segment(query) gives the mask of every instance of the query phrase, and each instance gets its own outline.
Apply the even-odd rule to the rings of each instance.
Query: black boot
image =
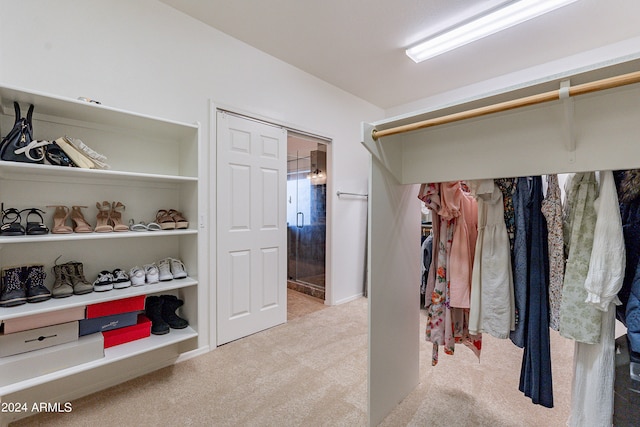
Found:
[[[26,294],[27,302],[32,303],[40,302],[48,300],[51,298],[52,294],[44,284],[46,275],[43,265],[35,265],[23,267],[24,284],[26,289]]]
[[[188,325],[188,321],[180,317],[175,313],[178,308],[182,306],[185,303],[181,300],[179,300],[176,296],[170,295],[161,295],[161,299],[163,300],[162,309],[162,317],[165,322],[168,323],[171,328],[176,329],[185,329]]]
[[[26,289],[22,277],[22,267],[11,267],[2,269],[1,274],[0,297],[0,307],[10,307],[25,304],[27,299],[26,296]]]
[[[162,313],[162,309],[163,301],[160,297],[156,296],[150,296],[146,298],[145,305],[145,312],[147,317],[151,320],[152,324],[151,329],[151,333],[155,335],[161,335],[166,334],[170,332],[170,328],[168,324],[163,320]]]

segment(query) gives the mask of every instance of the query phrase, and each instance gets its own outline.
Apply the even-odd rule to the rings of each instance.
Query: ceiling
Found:
[[[640,3],[636,0],[617,0],[613,2],[598,0],[581,0],[545,15],[416,65],[404,53],[405,48],[441,30],[511,0],[330,0],[314,1],[292,0],[159,0],[227,34],[384,109],[393,107],[555,60],[640,35],[637,19],[640,14]]]

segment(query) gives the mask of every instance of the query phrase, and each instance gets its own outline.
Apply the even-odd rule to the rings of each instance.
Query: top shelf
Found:
[[[183,139],[191,137],[194,131],[198,129],[198,124],[188,124],[127,111],[99,104],[91,103],[23,89],[15,87],[0,85],[0,107],[4,114],[13,115],[13,102],[16,101],[23,105],[28,104],[35,104],[34,118],[46,119],[48,115],[59,120],[61,118],[130,130],[147,135],[170,139]]]

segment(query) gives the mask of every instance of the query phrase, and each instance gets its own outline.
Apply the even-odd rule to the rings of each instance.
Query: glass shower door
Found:
[[[295,153],[289,152],[289,159],[287,207],[289,257],[288,274],[290,282],[297,284],[296,289],[312,295],[324,298],[325,278],[326,206],[326,171],[320,171],[315,161],[316,153],[297,151]],[[313,144],[315,149],[318,144]]]

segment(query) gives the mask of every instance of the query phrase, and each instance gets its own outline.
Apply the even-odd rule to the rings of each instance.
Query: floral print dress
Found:
[[[434,254],[435,278],[432,289],[427,288],[427,296],[431,296],[430,301],[425,304],[427,309],[427,320],[425,334],[425,339],[433,344],[432,362],[434,366],[438,363],[439,351],[439,346],[442,345],[446,354],[454,355],[455,343],[462,343],[468,346],[479,356],[481,345],[480,337],[468,335],[468,309],[452,310],[450,306],[450,282],[449,259],[455,226],[455,210],[446,203],[447,196],[442,194],[452,188],[451,184],[446,187],[438,183],[423,185],[420,191],[419,198],[437,215],[438,221],[437,241],[434,233],[433,250]],[[435,222],[433,226],[435,232],[436,227]]]
[[[564,241],[562,213],[561,194],[557,174],[552,174],[547,176],[547,193],[542,203],[541,209],[547,223],[548,233],[549,277],[549,327],[555,331],[559,331],[560,317],[560,308],[561,304],[565,262],[564,255]]]
[[[588,275],[596,223],[596,212],[594,203],[598,195],[598,186],[596,180],[595,172],[588,172],[574,174],[567,182],[567,203],[565,204],[564,223],[565,249],[568,253],[564,279],[560,315],[560,335],[580,342],[592,344],[598,343],[600,339],[602,316],[600,311],[591,304],[587,303],[588,292],[585,288],[585,281]]]

